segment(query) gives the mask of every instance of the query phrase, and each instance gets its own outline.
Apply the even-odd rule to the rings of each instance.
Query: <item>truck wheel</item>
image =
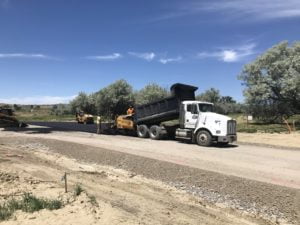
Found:
[[[212,138],[209,132],[204,130],[202,130],[198,132],[197,135],[196,140],[198,145],[203,146],[210,146],[212,143]]]
[[[149,130],[147,126],[143,124],[142,125],[138,125],[137,130],[138,137],[142,138],[146,138],[149,137]]]
[[[150,127],[150,132],[149,132],[151,140],[152,139],[157,140],[161,139],[161,130],[159,126],[155,125],[154,125]]]

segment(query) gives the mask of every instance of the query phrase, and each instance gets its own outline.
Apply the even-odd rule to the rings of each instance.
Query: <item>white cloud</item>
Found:
[[[190,1],[184,1],[184,3],[180,4],[175,8],[156,18],[153,21],[167,20],[181,17],[186,16],[202,14],[205,12],[208,13],[215,13],[219,14],[218,18],[225,20],[248,21],[271,20],[276,19],[289,18],[300,17],[300,0],[222,0],[200,1],[192,0]]]
[[[91,56],[85,57],[88,59],[100,61],[111,61],[119,59],[123,57],[120,53],[112,53],[114,54],[107,55]]]
[[[151,61],[156,57],[156,54],[152,52],[139,53],[135,52],[128,52],[128,54],[134,56],[145,60],[150,62]]]
[[[207,3],[202,4],[198,3],[194,4],[195,10],[203,11],[203,10],[207,11],[216,12],[222,12],[231,17],[236,17],[250,19],[250,18],[254,20],[259,19],[265,20],[266,19],[286,18],[293,17],[300,17],[300,0],[228,0],[222,2],[218,1],[214,1]]]
[[[247,57],[248,56],[255,54],[254,47],[255,49],[256,45],[252,43],[252,44],[243,45],[239,47],[233,48],[224,48],[220,50],[211,52],[201,52],[197,54],[197,57],[202,59],[205,58],[216,58],[221,61],[226,62],[237,62]]]
[[[18,58],[23,59],[55,59],[55,58],[42,54],[35,54],[19,53],[0,53],[0,60],[1,58],[4,59],[14,59]]]
[[[67,103],[75,98],[78,95],[74,95],[72,96],[42,96],[24,97],[20,97],[4,98],[0,98],[0,103],[11,104],[23,104],[28,105],[33,104],[31,105],[38,104],[40,105],[45,104],[52,104]]]
[[[181,58],[183,57],[179,56],[175,58],[161,58],[159,61],[160,63],[165,64],[175,62],[179,62],[183,59]]]

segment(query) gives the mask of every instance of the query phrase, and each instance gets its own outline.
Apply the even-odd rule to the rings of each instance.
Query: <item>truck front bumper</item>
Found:
[[[231,143],[237,141],[237,135],[228,135],[226,136],[218,136],[217,141],[220,142]]]

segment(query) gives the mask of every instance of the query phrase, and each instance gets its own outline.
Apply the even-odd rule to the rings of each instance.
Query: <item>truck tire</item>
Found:
[[[141,124],[143,125],[138,125],[137,128],[137,133],[138,137],[143,138],[148,138],[149,136],[149,130],[147,126],[148,125]]]
[[[150,138],[156,140],[162,139],[161,138],[161,128],[158,126],[156,125],[154,125],[150,127],[150,132],[149,130]]]
[[[201,146],[210,146],[212,143],[212,137],[209,132],[205,130],[202,130],[198,132],[196,138],[197,144]]]

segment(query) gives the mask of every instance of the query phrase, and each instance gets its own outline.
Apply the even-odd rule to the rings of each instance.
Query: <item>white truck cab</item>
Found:
[[[180,128],[176,129],[176,139],[186,139],[191,140],[202,146],[208,146],[215,142],[223,144],[227,144],[233,142],[237,140],[236,129],[236,121],[229,117],[219,114],[213,112],[214,106],[212,103],[199,101],[182,101],[180,108]]]

